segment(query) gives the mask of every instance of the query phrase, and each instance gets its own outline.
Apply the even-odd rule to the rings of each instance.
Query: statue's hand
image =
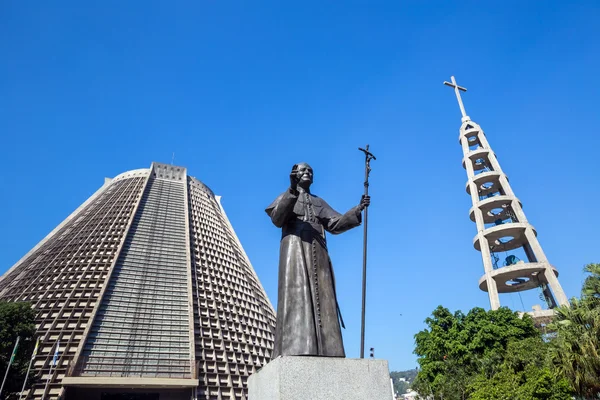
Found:
[[[294,172],[290,174],[290,192],[295,195],[298,195],[298,191],[297,186],[299,182],[299,179],[296,172]]]
[[[363,210],[370,205],[370,196],[366,195],[362,195],[359,207],[361,211]]]

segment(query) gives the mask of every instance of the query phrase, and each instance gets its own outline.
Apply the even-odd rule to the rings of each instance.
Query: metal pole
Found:
[[[365,327],[366,298],[367,258],[367,242],[368,220],[368,206],[364,210],[363,242],[363,265],[362,288],[362,301],[361,324],[361,336],[360,359],[364,358]],[[365,153],[365,172],[364,191],[364,195],[368,197],[368,192],[369,184],[368,180],[371,169],[370,164],[371,159],[375,159],[375,156],[369,152],[369,145],[367,144],[365,149],[359,148],[359,150]]]
[[[30,373],[30,369],[33,362],[33,357],[30,361],[26,375],[24,381],[23,386],[20,393],[19,398],[19,400],[21,400],[23,392],[24,392],[26,385],[29,373]]]
[[[24,381],[19,397],[19,400],[21,400],[23,393],[25,389],[28,378],[32,364],[35,358],[39,344],[39,337],[38,337],[32,356],[30,359],[30,361],[26,375]]]
[[[1,395],[12,363],[14,360],[20,339],[20,336],[18,336],[12,352],[11,357],[8,364],[6,372],[1,385],[0,388],[0,395]]]
[[[42,395],[42,399],[40,400],[44,400],[46,396],[47,391],[50,381],[52,377],[54,367],[55,367],[59,357],[59,353],[60,339],[57,339],[56,346],[53,358],[51,362],[49,374]]]
[[[55,363],[51,363],[49,375],[46,382],[43,393],[42,394],[42,400],[46,397],[46,394],[50,380],[52,376],[53,370],[53,364]]]
[[[30,361],[26,375],[24,381],[22,389],[19,396],[19,400],[21,400],[23,392],[25,389],[31,367],[37,355],[38,350],[40,342],[41,337],[37,337],[35,346],[31,356]]]

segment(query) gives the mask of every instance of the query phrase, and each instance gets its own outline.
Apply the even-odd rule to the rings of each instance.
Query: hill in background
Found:
[[[398,395],[406,393],[415,378],[417,374],[417,369],[410,369],[412,370],[398,371],[394,371],[390,372],[390,376],[392,380],[395,393]]]

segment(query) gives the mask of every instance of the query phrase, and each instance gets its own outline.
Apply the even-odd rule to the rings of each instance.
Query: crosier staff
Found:
[[[370,198],[368,193],[369,183],[369,175],[371,170],[370,163],[371,160],[376,160],[376,158],[369,150],[369,145],[367,144],[365,149],[359,148],[360,151],[364,152],[365,156],[365,170],[364,193],[364,198],[367,199],[367,205],[364,209],[364,223],[363,254],[363,268],[362,291],[362,304],[361,327],[361,336],[360,359],[364,358],[365,327],[366,292],[366,282],[367,260],[367,238],[368,216],[368,206]]]

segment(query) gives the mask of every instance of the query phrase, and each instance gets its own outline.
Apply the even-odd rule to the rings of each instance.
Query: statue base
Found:
[[[329,357],[291,356],[283,356],[271,361],[260,370],[249,377],[248,382],[249,400],[392,400],[393,396],[387,360],[334,358]]]

